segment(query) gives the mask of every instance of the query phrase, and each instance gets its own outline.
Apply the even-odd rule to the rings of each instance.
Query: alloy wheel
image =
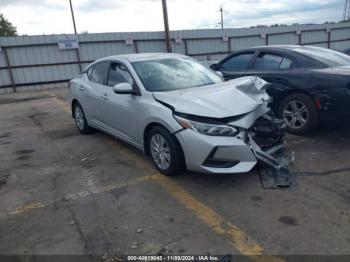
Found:
[[[162,170],[165,170],[169,168],[171,159],[170,148],[166,140],[165,140],[163,136],[157,133],[152,136],[150,140],[150,144],[151,154],[154,161],[158,168]]]
[[[80,130],[83,130],[84,128],[85,122],[84,115],[81,108],[79,106],[75,108],[75,120],[77,125]]]
[[[290,102],[286,104],[283,110],[283,118],[288,127],[292,129],[299,129],[305,126],[307,122],[309,119],[309,113],[307,108],[305,104],[302,102],[298,100],[291,100]]]

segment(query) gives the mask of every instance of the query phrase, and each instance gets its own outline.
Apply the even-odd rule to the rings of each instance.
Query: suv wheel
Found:
[[[183,154],[180,146],[173,136],[165,129],[159,126],[155,126],[150,132],[148,140],[148,145],[150,154],[153,162],[157,169],[164,174],[170,176],[181,174],[185,169],[185,164]]]

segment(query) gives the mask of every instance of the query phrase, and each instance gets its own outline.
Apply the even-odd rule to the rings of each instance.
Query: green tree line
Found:
[[[3,36],[16,36],[17,34],[17,30],[15,26],[2,15],[4,14],[0,14],[0,37]]]

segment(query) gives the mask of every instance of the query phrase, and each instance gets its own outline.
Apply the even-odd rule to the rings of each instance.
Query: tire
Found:
[[[184,158],[183,153],[181,147],[175,138],[164,128],[159,126],[156,126],[151,129],[147,141],[147,143],[152,160],[156,168],[162,173],[168,176],[173,176],[178,175],[182,173],[186,170]],[[165,153],[168,152],[168,154]]]
[[[85,115],[85,114],[80,104],[78,103],[79,102],[75,103],[73,110],[75,122],[78,129],[80,133],[85,134],[89,134],[92,132],[92,128],[88,125]]]
[[[315,102],[312,98],[304,94],[298,93],[296,94],[291,94],[284,98],[279,107],[278,114],[279,118],[284,120],[287,126],[286,131],[293,134],[304,134],[310,132],[318,126],[318,114]]]

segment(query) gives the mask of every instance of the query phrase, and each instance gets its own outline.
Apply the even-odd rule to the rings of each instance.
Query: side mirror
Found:
[[[134,90],[132,86],[128,83],[120,83],[113,86],[113,91],[117,94],[131,94],[133,95],[138,94],[138,91]]]
[[[224,78],[224,76],[222,72],[218,71],[215,72],[222,78]]]
[[[215,64],[210,65],[210,68],[214,70],[215,71],[219,70],[218,69],[218,64],[214,63]]]

